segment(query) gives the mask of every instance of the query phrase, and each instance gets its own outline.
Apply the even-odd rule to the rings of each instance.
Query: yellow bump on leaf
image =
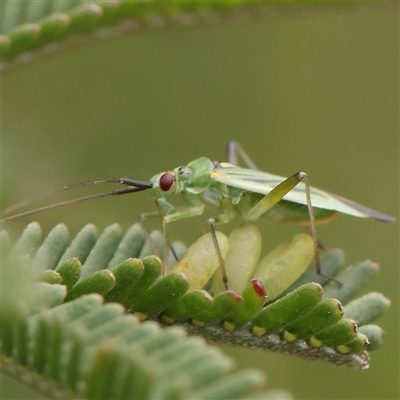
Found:
[[[262,243],[261,234],[258,228],[253,223],[248,223],[238,228],[234,229],[229,237],[229,249],[224,260],[226,272],[227,272],[229,289],[239,293],[241,293],[251,279],[258,262],[260,255]],[[213,280],[212,293],[217,294],[225,290],[221,274],[216,271]]]
[[[234,330],[236,326],[235,324],[231,322],[225,321],[223,326],[224,330],[228,331],[229,332],[233,331]]]
[[[205,325],[206,324],[202,321],[194,320],[193,318],[192,323],[193,325],[201,327]]]
[[[188,290],[191,291],[201,289],[213,275],[216,270],[219,269],[220,265],[216,250],[210,232],[199,239],[190,247],[181,260],[177,262],[170,272],[171,273],[183,273],[190,285]],[[225,257],[229,247],[229,242],[227,237],[221,232],[216,232],[217,239],[220,251],[223,258]]]
[[[252,331],[254,335],[259,337],[264,335],[266,333],[266,329],[261,327],[255,326],[254,326]]]
[[[309,341],[310,345],[314,347],[320,347],[322,346],[322,342],[315,338],[316,337],[311,337]]]
[[[260,280],[264,286],[268,295],[270,301],[278,296],[294,282],[298,279],[307,268],[311,261],[314,255],[314,250],[312,238],[306,234],[299,234],[294,236],[290,242],[283,243],[261,260],[256,269],[253,278]]]
[[[296,336],[292,334],[287,331],[285,331],[283,335],[283,337],[286,341],[291,342],[293,342],[296,338]]]
[[[163,323],[164,323],[168,325],[169,325],[173,324],[174,320],[174,318],[169,317],[165,315],[162,315],[161,319]]]
[[[343,354],[349,353],[350,351],[348,347],[344,345],[341,345],[336,347],[337,351]]]
[[[140,320],[138,321],[143,321],[147,319],[149,317],[145,314],[140,312],[135,312],[134,315]]]

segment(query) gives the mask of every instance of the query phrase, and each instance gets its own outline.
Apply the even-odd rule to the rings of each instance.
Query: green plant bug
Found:
[[[183,166],[156,174],[148,182],[123,178],[82,182],[62,187],[35,197],[30,198],[7,208],[4,213],[10,213],[36,200],[58,192],[82,186],[106,183],[118,183],[124,186],[115,190],[53,204],[4,218],[3,221],[8,221],[49,209],[91,199],[113,195],[125,194],[145,190],[150,190],[152,198],[156,201],[157,211],[142,214],[142,219],[152,215],[161,215],[164,238],[164,255],[168,253],[167,227],[169,223],[202,215],[207,207],[213,218],[209,219],[212,236],[220,261],[224,284],[227,289],[228,279],[224,270],[222,257],[218,251],[218,244],[213,224],[225,224],[237,215],[241,215],[244,220],[251,221],[257,220],[262,216],[274,222],[290,222],[310,226],[313,240],[317,273],[322,275],[318,253],[318,245],[315,226],[317,222],[327,222],[340,213],[363,218],[371,218],[385,222],[396,222],[394,218],[334,194],[309,186],[307,173],[300,171],[287,178],[258,170],[247,154],[237,142],[231,140],[228,144],[228,162],[217,162],[205,157],[201,157]],[[170,201],[175,196],[181,196],[186,202],[187,206],[175,207]],[[239,155],[246,164],[247,168],[237,167]]]

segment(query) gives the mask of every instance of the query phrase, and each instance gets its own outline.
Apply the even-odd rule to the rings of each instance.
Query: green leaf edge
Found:
[[[228,396],[234,397],[256,393],[263,388],[265,378],[259,371],[247,370],[235,371],[231,360],[199,338],[187,338],[182,328],[160,329],[159,325],[153,322],[140,323],[136,317],[124,314],[124,308],[114,303],[103,304],[101,295],[92,294],[27,317],[21,309],[15,309],[3,317],[6,328],[2,327],[2,372],[28,386],[53,398],[76,398],[99,399],[160,398],[176,398],[180,399],[205,398],[206,393],[215,395],[223,386]],[[15,343],[4,356],[6,336]]]
[[[77,43],[76,36],[83,35],[95,38],[114,37],[149,30],[155,30],[188,27],[203,25],[214,25],[222,21],[234,18],[239,21],[251,18],[276,18],[277,13],[308,11],[310,4],[305,9],[301,7],[305,0],[300,0],[279,4],[271,0],[261,2],[245,0],[237,1],[186,1],[182,2],[162,1],[140,1],[126,0],[62,2],[50,0],[39,2],[6,2],[2,7],[2,21],[0,41],[1,59],[4,63],[3,68],[12,60],[28,52],[29,56],[22,59],[30,59],[32,54],[50,44],[49,52],[53,53],[56,47],[66,47],[72,43]],[[329,4],[329,0],[321,0],[317,3]]]

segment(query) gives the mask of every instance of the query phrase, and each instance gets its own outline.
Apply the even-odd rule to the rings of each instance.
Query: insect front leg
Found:
[[[167,265],[169,246],[168,233],[167,226],[169,223],[202,215],[204,211],[204,204],[185,206],[175,208],[164,200],[158,198],[157,203],[160,210],[164,210],[167,208],[165,215],[161,214],[162,218],[163,233],[164,239],[164,255],[163,270],[163,274],[166,275],[167,271]]]
[[[162,260],[164,256],[157,246],[153,239],[147,226],[146,225],[145,221],[150,219],[157,218],[162,220],[162,215],[159,209],[155,211],[144,212],[139,215],[139,221],[138,221],[140,225],[144,231],[148,242],[150,246],[153,253],[154,254],[160,257]],[[171,245],[171,250],[175,257],[175,253]]]

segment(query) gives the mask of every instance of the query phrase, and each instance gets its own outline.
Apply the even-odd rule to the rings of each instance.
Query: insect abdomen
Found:
[[[263,215],[272,222],[287,223],[294,223],[306,225],[310,225],[310,217],[308,207],[305,205],[300,204],[283,200],[281,200],[274,206]],[[324,223],[329,221],[335,217],[339,213],[337,211],[319,208],[313,208],[314,213],[314,217],[317,223]]]

